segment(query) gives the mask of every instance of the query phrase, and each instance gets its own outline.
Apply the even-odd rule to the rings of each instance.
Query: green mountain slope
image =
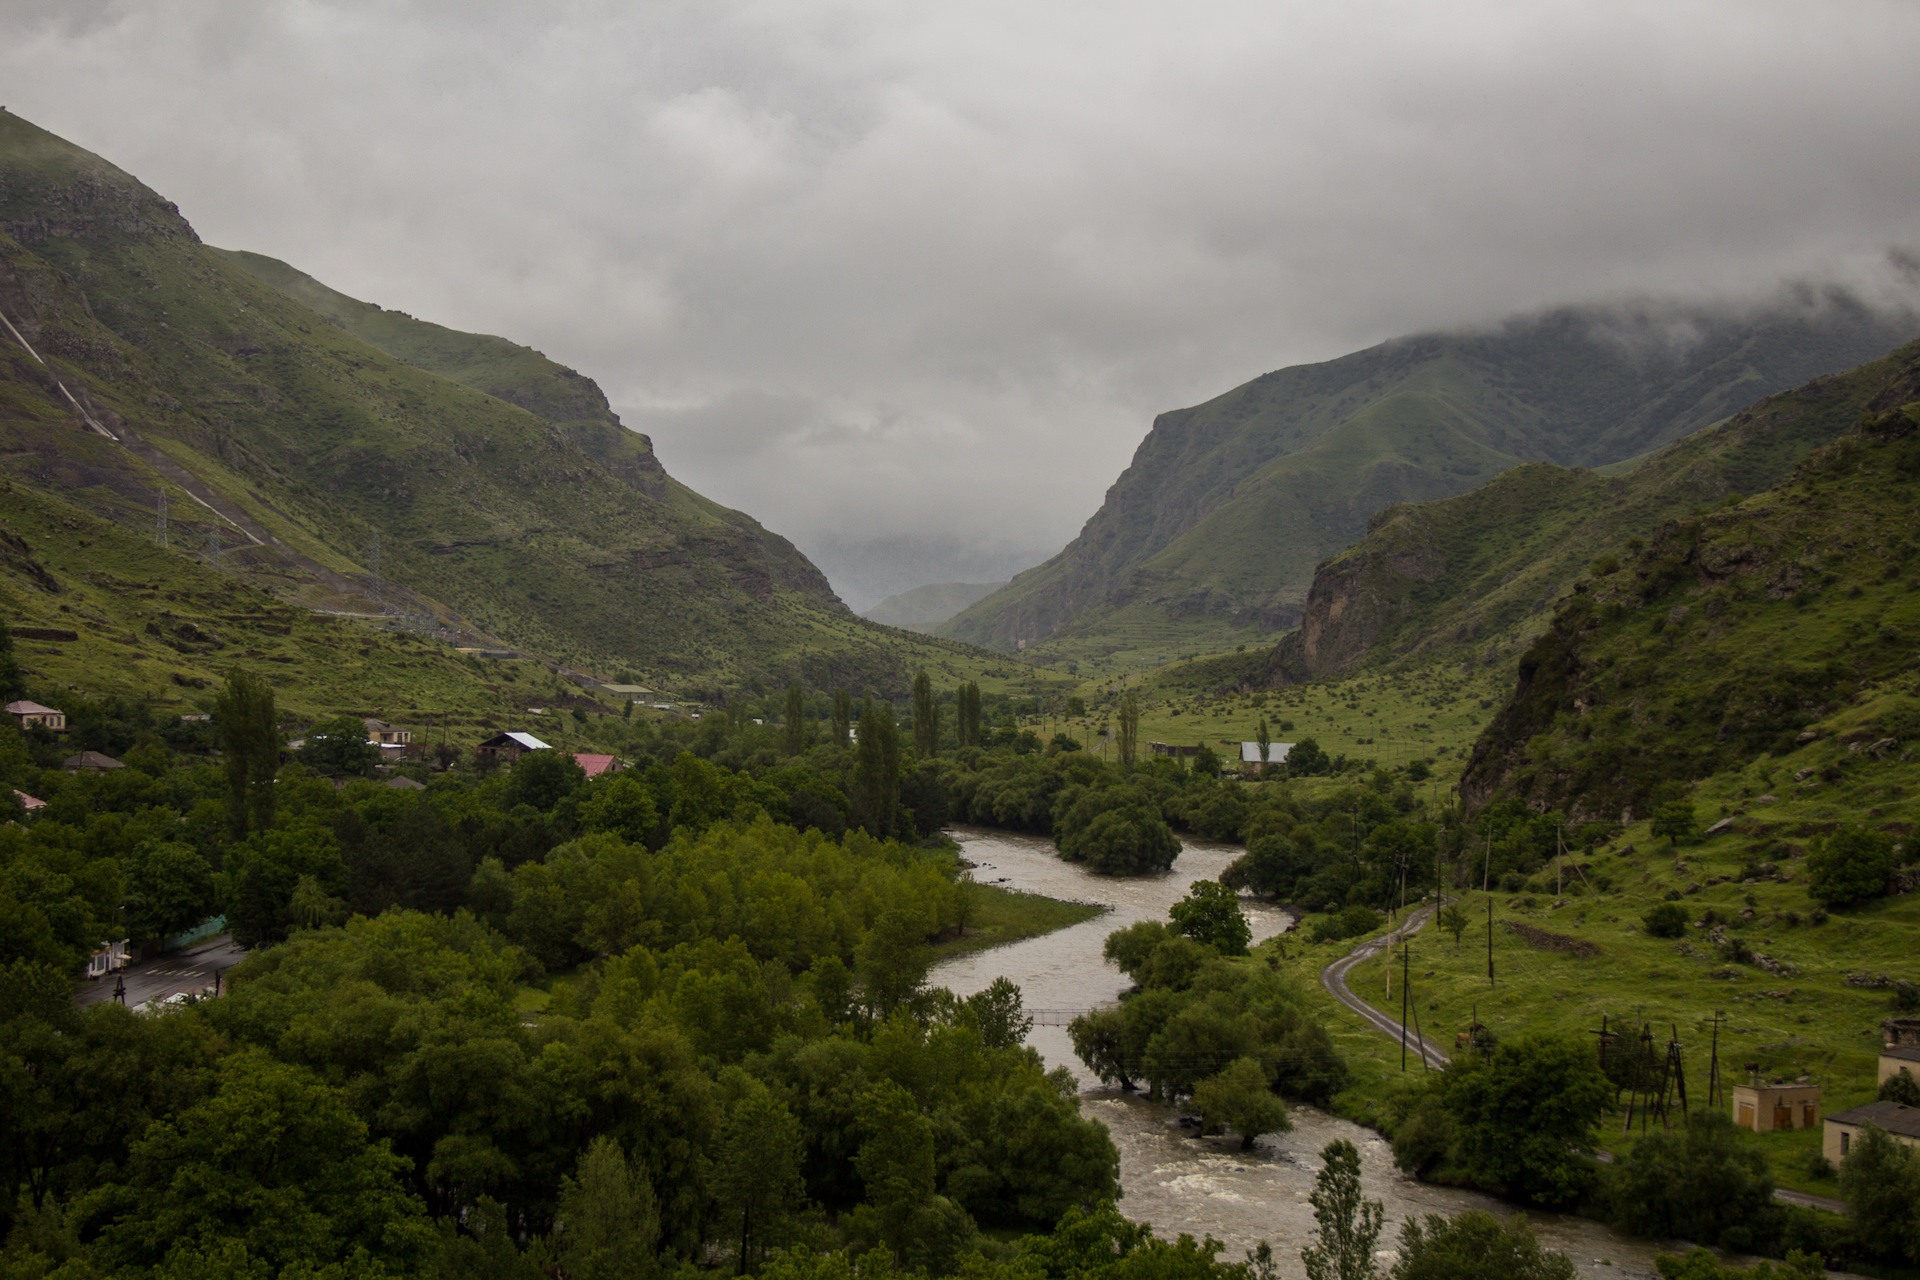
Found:
[[[886,625],[917,631],[931,631],[938,625],[976,601],[1005,586],[1005,582],[990,583],[943,583],[929,584],[890,596],[863,612],[861,616]]]
[[[1861,409],[1860,429],[1813,454],[1788,481],[1761,494],[1666,524],[1625,566],[1577,583],[1521,661],[1516,691],[1477,742],[1461,786],[1471,804],[1502,794],[1608,821],[1685,794],[1690,782],[1832,740],[1850,744],[1795,775],[1763,780],[1784,789],[1843,785],[1920,734],[1920,705],[1912,680],[1920,629],[1920,546],[1913,533],[1913,512],[1920,507],[1920,352],[1920,345],[1874,368],[1875,393]]]
[[[1372,515],[1395,502],[1429,500],[1464,492],[1525,461],[1594,467],[1644,454],[1726,416],[1755,398],[1871,358],[1913,335],[1914,317],[1880,315],[1837,293],[1744,317],[1692,312],[1630,314],[1578,309],[1512,322],[1488,333],[1429,335],[1392,342],[1325,363],[1277,370],[1199,406],[1162,415],[1081,535],[1060,554],[954,618],[940,633],[980,643],[1062,656],[1126,649],[1145,637],[1164,646],[1226,647],[1247,630],[1279,630],[1298,622],[1316,564],[1363,533]]]
[[[107,162],[12,115],[0,113],[0,306],[20,340],[0,330],[0,473],[129,528],[152,529],[159,492],[169,495],[174,547],[211,558],[217,530],[221,566],[294,604],[344,611],[402,610],[449,633],[490,637],[597,670],[627,670],[659,686],[698,692],[786,679],[902,690],[919,661],[1000,666],[953,644],[911,639],[852,617],[804,555],[753,520],[695,495],[661,472],[644,438],[621,428],[592,382],[503,340],[465,335],[357,304],[283,265],[206,248],[174,206]],[[337,324],[304,303],[301,294],[341,314]],[[380,580],[370,571],[377,536]]]
[[[1603,554],[1619,554],[1632,536],[1651,534],[1664,520],[1781,482],[1810,453],[1853,430],[1864,407],[1898,379],[1920,350],[1917,343],[1869,364],[1763,400],[1726,421],[1670,445],[1630,470],[1613,475],[1540,463],[1521,464],[1468,494],[1429,503],[1396,505],[1376,515],[1365,538],[1326,561],[1315,574],[1299,629],[1280,638],[1265,679],[1274,684],[1302,683],[1358,669],[1470,656],[1488,661],[1516,653],[1548,623],[1553,602]]]

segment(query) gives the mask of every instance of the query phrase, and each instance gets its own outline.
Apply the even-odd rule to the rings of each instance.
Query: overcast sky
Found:
[[[1890,249],[1920,250],[1920,4],[1715,2],[1126,3],[1122,0],[746,3],[226,0],[0,0],[0,103],[118,163],[176,201],[208,242],[281,256],[347,293],[458,327],[501,333],[593,375],[676,476],[797,540],[856,606],[924,580],[1000,578],[1057,550],[1091,513],[1158,411],[1199,401],[1272,367],[1333,356],[1395,334],[1565,302],[1653,295],[1750,296],[1790,279],[1875,279]]]

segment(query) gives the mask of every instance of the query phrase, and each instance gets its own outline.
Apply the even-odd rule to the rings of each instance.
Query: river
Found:
[[[1282,1276],[1304,1277],[1298,1251],[1311,1241],[1314,1224],[1309,1199],[1320,1164],[1317,1154],[1333,1138],[1348,1138],[1361,1153],[1366,1194],[1383,1202],[1387,1225],[1381,1238],[1383,1268],[1407,1216],[1480,1208],[1505,1216],[1513,1207],[1481,1194],[1419,1184],[1394,1168],[1389,1145],[1374,1132],[1309,1107],[1294,1108],[1292,1132],[1260,1138],[1253,1151],[1241,1152],[1238,1138],[1201,1139],[1180,1128],[1174,1110],[1098,1083],[1075,1058],[1064,1026],[1036,1025],[1027,1041],[1053,1066],[1067,1066],[1081,1079],[1083,1112],[1106,1123],[1121,1156],[1122,1209],[1132,1218],[1152,1223],[1163,1234],[1213,1235],[1227,1244],[1223,1258],[1234,1261],[1261,1239],[1271,1242]],[[1072,1011],[1114,1000],[1130,983],[1101,957],[1105,935],[1137,920],[1161,919],[1194,880],[1215,878],[1242,851],[1237,847],[1186,840],[1171,872],[1155,877],[1105,879],[1059,859],[1050,841],[986,829],[953,829],[978,881],[1068,899],[1111,904],[1110,913],[1057,932],[945,961],[934,969],[930,981],[967,996],[1005,975],[1019,985],[1028,1011]],[[1686,1247],[1627,1239],[1594,1222],[1568,1215],[1538,1214],[1531,1217],[1542,1244],[1572,1257],[1581,1276],[1619,1278],[1653,1275],[1653,1255]],[[1280,908],[1247,902],[1246,913],[1256,941],[1285,930],[1290,916]]]

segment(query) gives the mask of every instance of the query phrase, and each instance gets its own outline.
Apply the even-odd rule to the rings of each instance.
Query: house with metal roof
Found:
[[[574,753],[574,759],[583,770],[588,778],[619,772],[624,766],[623,762],[617,757],[608,754],[590,753]]]
[[[27,700],[16,700],[5,705],[5,713],[14,718],[21,728],[42,727],[58,732],[66,731],[66,718],[64,712]]]
[[[515,731],[498,733],[475,747],[476,756],[502,763],[511,764],[527,751],[550,750],[550,746],[531,734]]]
[[[1271,765],[1284,764],[1294,743],[1269,742],[1267,758],[1264,762]],[[1262,764],[1260,744],[1256,741],[1242,741],[1240,745],[1240,761],[1244,764]]]
[[[96,751],[86,750],[68,758],[62,762],[61,768],[70,773],[89,772],[103,772],[120,769],[126,767],[118,760]]]

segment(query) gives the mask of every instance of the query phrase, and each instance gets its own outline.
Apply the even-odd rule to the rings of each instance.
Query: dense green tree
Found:
[[[1454,951],[1458,951],[1463,933],[1472,924],[1467,913],[1455,902],[1442,908],[1436,916],[1438,927],[1452,936],[1454,941]]]
[[[865,1137],[854,1164],[866,1188],[866,1203],[851,1222],[855,1236],[866,1236],[888,1248],[904,1267],[946,1273],[971,1240],[974,1226],[960,1207],[935,1192],[935,1145],[932,1125],[920,1111],[911,1094],[894,1081],[883,1081],[870,1088],[861,1101],[860,1126]]]
[[[1003,976],[997,978],[985,989],[965,999],[965,1009],[985,1048],[992,1050],[1018,1048],[1031,1030],[1034,1019],[1023,1011],[1023,997],[1018,985]]]
[[[798,683],[789,685],[786,695],[784,721],[786,755],[798,756],[806,749],[807,741],[805,718],[805,696]]]
[[[657,1271],[653,1250],[659,1234],[658,1208],[645,1170],[631,1162],[612,1138],[603,1134],[593,1139],[579,1160],[575,1173],[561,1180],[555,1224],[555,1236],[568,1274],[581,1280],[641,1280]]]
[[[1686,1238],[1744,1252],[1754,1247],[1753,1226],[1762,1220],[1771,1203],[1773,1182],[1757,1143],[1723,1112],[1693,1111],[1680,1129],[1649,1133],[1638,1140],[1626,1158],[1608,1169],[1607,1188],[1614,1225],[1630,1234],[1656,1238]]]
[[[1650,824],[1650,834],[1655,838],[1666,838],[1674,845],[1693,842],[1698,836],[1698,823],[1693,805],[1685,801],[1677,801],[1659,806]]]
[[[1649,936],[1667,939],[1679,938],[1685,935],[1689,922],[1689,913],[1683,904],[1676,902],[1663,902],[1657,904],[1642,915],[1642,924]]]
[[[380,749],[368,741],[364,720],[354,715],[341,715],[318,721],[310,728],[297,756],[301,763],[315,772],[328,776],[364,776],[372,773],[380,758]]]
[[[291,908],[302,878],[310,879],[323,898],[334,898],[345,888],[346,874],[336,841],[330,834],[311,827],[290,827],[256,833],[228,851],[224,872],[228,883],[226,913],[236,939],[249,947],[280,940],[298,923]]]
[[[213,873],[203,856],[191,846],[176,842],[147,842],[127,857],[124,871],[128,891],[125,907],[129,937],[154,944],[168,935],[184,931],[211,915],[217,902]]]
[[[1920,1262],[1920,1149],[1901,1143],[1876,1126],[1867,1126],[1855,1139],[1840,1169],[1840,1190],[1853,1212],[1855,1238],[1870,1252],[1885,1261],[1909,1264]]]
[[[1242,1150],[1251,1149],[1258,1137],[1264,1134],[1289,1131],[1292,1126],[1284,1102],[1272,1093],[1265,1071],[1257,1059],[1242,1056],[1218,1073],[1199,1082],[1193,1092],[1193,1102],[1207,1128],[1212,1131],[1231,1130],[1240,1136]]]
[[[1886,834],[1861,825],[1846,824],[1814,845],[1806,857],[1808,891],[1815,899],[1833,907],[1885,895],[1889,876],[1897,864],[1892,842]]]
[[[1310,1280],[1368,1280],[1378,1274],[1373,1256],[1383,1225],[1383,1209],[1380,1201],[1366,1199],[1362,1193],[1360,1160],[1356,1149],[1345,1139],[1332,1141],[1320,1152],[1322,1163],[1310,1200],[1317,1225],[1313,1244],[1302,1251],[1301,1259]]]
[[[1483,1211],[1469,1210],[1449,1219],[1439,1215],[1409,1216],[1402,1229],[1397,1260],[1390,1273],[1391,1280],[1572,1280],[1576,1273],[1572,1260],[1565,1256],[1542,1248],[1524,1214],[1515,1214],[1503,1220]]]
[[[1256,776],[1261,779],[1267,778],[1271,760],[1271,735],[1266,718],[1262,714],[1257,723],[1255,740],[1259,754],[1259,760],[1256,767]]]
[[[1305,777],[1326,773],[1330,770],[1332,762],[1316,740],[1310,737],[1303,737],[1292,746],[1284,763],[1290,776]]]
[[[215,702],[214,723],[219,734],[228,782],[228,819],[234,839],[244,838],[249,830],[264,830],[272,825],[275,802],[274,782],[279,768],[280,737],[273,689],[266,681],[241,669],[231,674]]]
[[[801,1169],[804,1156],[804,1136],[797,1120],[764,1084],[737,1068],[728,1068],[719,1081],[723,1091],[733,1094],[719,1129],[714,1160],[714,1185],[722,1211],[730,1221],[737,1244],[736,1258],[738,1273],[744,1275],[764,1258],[770,1245],[781,1244],[784,1223],[801,1202],[804,1191]]]
[[[1684,1255],[1662,1254],[1655,1258],[1656,1272],[1665,1280],[1825,1280],[1827,1272],[1820,1255],[1789,1249],[1784,1264],[1763,1261],[1751,1267],[1739,1267],[1723,1261],[1706,1249],[1693,1249]]]
[[[237,1054],[222,1065],[217,1093],[152,1127],[132,1150],[124,1180],[103,1188],[79,1208],[82,1215],[101,1224],[100,1247],[105,1260],[121,1268],[158,1267],[192,1252],[202,1257],[242,1249],[249,1266],[262,1265],[276,1273],[299,1268],[349,1267],[363,1274],[379,1263],[405,1273],[429,1255],[436,1241],[421,1204],[401,1186],[406,1163],[370,1134],[339,1093],[306,1071],[253,1051]]]
[[[1170,908],[1169,915],[1182,934],[1227,956],[1246,955],[1251,931],[1234,892],[1218,881],[1198,880],[1191,885],[1187,894]]]
[[[585,774],[571,753],[549,749],[523,752],[515,761],[508,777],[508,796],[511,803],[528,805],[542,812],[548,812],[586,783]]]
[[[938,753],[940,742],[939,705],[934,696],[930,677],[923,668],[916,673],[913,685],[913,715],[915,750],[919,760],[930,760]]]
[[[631,844],[653,843],[660,823],[660,815],[651,790],[644,781],[630,772],[624,771],[595,778],[585,787],[586,797],[579,807],[580,826],[586,832],[612,834]]]
[[[925,922],[910,910],[893,907],[876,920],[857,950],[856,970],[869,1010],[876,1016],[884,1018],[918,992],[924,982],[930,959],[926,944]]]
[[[1590,1044],[1538,1033],[1502,1042],[1486,1061],[1456,1059],[1446,1070],[1444,1095],[1456,1121],[1455,1159],[1480,1186],[1503,1188],[1520,1199],[1547,1204],[1571,1203],[1586,1189],[1590,1175],[1586,1156],[1597,1140],[1597,1124],[1614,1091],[1597,1067]]]

